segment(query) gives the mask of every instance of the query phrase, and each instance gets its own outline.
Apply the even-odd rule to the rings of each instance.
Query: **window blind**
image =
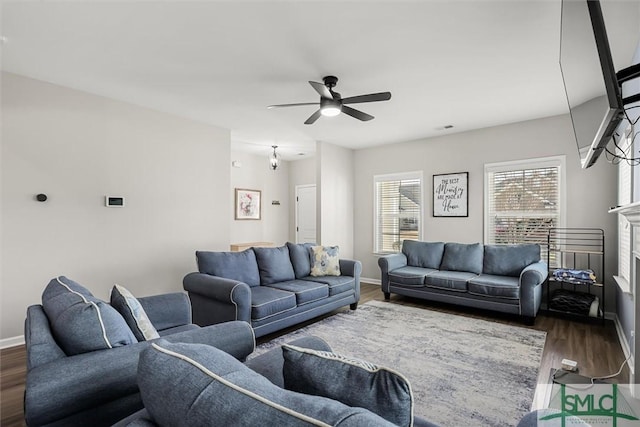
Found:
[[[630,283],[630,277],[632,252],[631,241],[631,225],[624,215],[618,214],[618,275]],[[632,199],[632,167],[630,163],[626,161],[620,161],[618,164],[618,205],[622,206],[631,203]],[[631,138],[622,138],[616,152],[621,155],[626,155],[631,145]]]
[[[487,201],[488,206],[486,219],[487,239],[488,243],[499,244],[538,243],[542,245],[543,251],[547,241],[548,228],[558,227],[560,215],[559,167],[545,167],[487,172]]]
[[[401,178],[393,175],[379,176],[375,178],[376,206],[375,219],[375,243],[374,252],[379,253],[385,253],[398,252],[401,248],[401,241],[406,240],[418,240],[420,236],[422,217],[422,177],[414,177],[405,175]]]

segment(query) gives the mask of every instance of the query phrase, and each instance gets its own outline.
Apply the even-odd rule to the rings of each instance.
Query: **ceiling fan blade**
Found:
[[[321,115],[321,111],[319,110],[318,110],[310,116],[304,123],[304,124],[309,125],[314,123]]]
[[[371,102],[386,101],[391,98],[391,92],[382,92],[380,93],[376,93],[364,95],[349,97],[342,100],[343,104],[362,103]]]
[[[363,112],[344,105],[342,107],[342,112],[353,117],[362,121],[368,121],[374,119],[374,116],[368,114]]]
[[[319,105],[318,102],[315,102],[311,103],[299,103],[285,104],[271,105],[267,106],[267,109],[279,108],[286,107],[305,106],[310,105]]]
[[[309,81],[309,83],[321,96],[325,98],[331,99],[335,98],[333,96],[327,87],[322,83],[317,82]]]

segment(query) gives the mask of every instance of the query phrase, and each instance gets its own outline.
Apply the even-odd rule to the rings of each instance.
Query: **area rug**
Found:
[[[342,312],[258,346],[254,356],[301,336],[314,335],[322,338],[330,344],[334,352],[358,358],[399,371],[409,379],[414,394],[415,414],[442,426],[515,426],[523,415],[529,411],[533,399],[546,333],[526,328],[380,301],[371,301],[361,306],[355,311]]]

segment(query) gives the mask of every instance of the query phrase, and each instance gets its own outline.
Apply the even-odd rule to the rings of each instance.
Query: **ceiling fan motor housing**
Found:
[[[338,78],[334,76],[327,76],[323,77],[323,79],[324,84],[329,88],[331,88],[335,87],[338,81]]]

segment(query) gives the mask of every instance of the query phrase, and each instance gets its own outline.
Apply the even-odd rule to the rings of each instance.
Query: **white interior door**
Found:
[[[316,228],[316,185],[301,185],[296,187],[296,243],[317,243]]]

